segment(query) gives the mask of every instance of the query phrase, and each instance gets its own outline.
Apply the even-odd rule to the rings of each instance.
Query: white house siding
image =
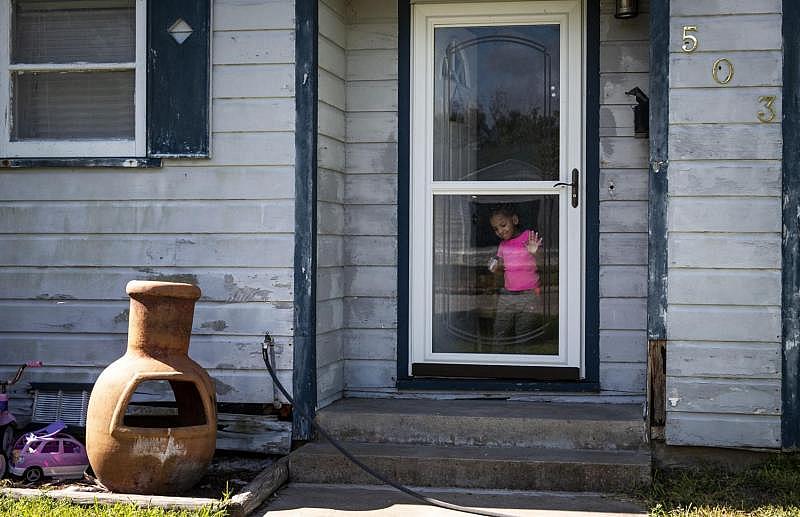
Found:
[[[345,243],[345,324],[347,328],[344,349],[346,359],[345,386],[349,392],[377,391],[394,391],[396,378],[397,286],[397,183],[398,161],[397,132],[398,87],[397,78],[397,39],[398,27],[396,2],[391,0],[355,0],[350,3],[347,36],[347,85],[345,213],[345,232],[348,236]]]
[[[344,386],[344,361],[342,349],[344,329],[344,200],[345,174],[345,114],[346,28],[345,24],[346,4],[345,0],[320,0],[319,5],[319,51],[318,208],[317,330],[317,370],[318,402],[321,407],[341,397]]]
[[[90,382],[125,350],[128,310],[125,284],[132,279],[180,280],[195,283],[204,291],[195,313],[190,355],[209,371],[216,383],[218,399],[223,402],[271,402],[275,395],[261,359],[261,343],[267,330],[276,338],[280,376],[291,387],[293,314],[294,148],[294,4],[285,0],[216,0],[213,7],[213,116],[212,159],[166,160],[161,169],[0,169],[0,375],[7,377],[13,366],[28,360],[43,360],[45,368],[26,372],[25,381]]]
[[[671,0],[668,240],[667,442],[672,444],[779,448],[781,400],[781,272],[781,91],[782,79],[781,2],[777,0],[755,0],[748,2],[700,2],[693,0]],[[724,57],[734,63],[734,77],[726,87],[714,82],[711,72],[714,61]],[[757,113],[764,110],[757,99],[764,95],[775,95],[776,118],[770,123],[758,122]],[[687,25],[697,26],[698,49],[691,53],[681,52],[682,27]]]
[[[346,393],[355,395],[395,391],[397,307],[396,279],[397,231],[397,30],[397,2],[389,0],[355,0],[350,3],[347,32],[347,97],[345,211],[345,308],[344,321],[347,328],[344,344]],[[616,20],[612,14],[614,1],[604,0],[601,4],[601,159],[600,186],[601,212],[600,291],[601,295],[600,374],[604,395],[641,399],[645,391],[647,242],[647,140],[633,138],[633,98],[623,93],[636,85],[648,91],[648,29],[647,2],[642,2],[642,15],[632,20]]]
[[[649,80],[649,18],[647,2],[640,2],[640,14],[632,19],[616,19],[614,15],[615,1],[601,0],[600,5],[600,161],[599,195],[600,203],[600,266],[599,270],[600,314],[600,381],[603,392],[624,395],[642,395],[645,390],[646,366],[646,333],[647,259],[648,139],[634,137],[633,108],[635,98],[624,93],[637,86],[647,93]]]

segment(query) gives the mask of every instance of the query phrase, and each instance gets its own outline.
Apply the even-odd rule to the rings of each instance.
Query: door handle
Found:
[[[579,171],[576,167],[572,171],[572,182],[570,183],[559,182],[554,184],[553,187],[566,186],[571,187],[571,204],[573,208],[577,207],[579,203],[580,184],[579,181]]]

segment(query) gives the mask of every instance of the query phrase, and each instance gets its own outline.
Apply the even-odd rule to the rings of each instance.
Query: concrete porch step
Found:
[[[363,516],[379,517],[459,517],[463,514],[426,505],[394,489],[385,486],[343,485],[326,485],[291,483],[250,515],[254,517],[326,517]],[[524,491],[417,488],[418,491],[426,496],[452,503],[520,517],[576,517],[590,515],[594,517],[638,517],[647,515],[646,509],[633,501],[602,494],[590,493],[535,491]]]
[[[520,490],[556,490],[610,492],[629,490],[636,486],[650,484],[650,452],[623,450],[611,451],[508,447],[440,446],[408,444],[368,443],[347,442],[342,444],[363,462],[402,484],[417,486]],[[354,465],[328,443],[309,443],[290,454],[290,481],[302,483],[347,484],[373,484],[380,483]]]
[[[318,412],[318,420],[336,439],[355,442],[500,447],[534,447],[574,449],[636,450],[646,447],[641,404],[547,403],[491,400],[342,399]]]

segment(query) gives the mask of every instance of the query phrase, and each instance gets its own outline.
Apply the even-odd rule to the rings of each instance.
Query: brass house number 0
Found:
[[[732,62],[726,58],[720,58],[715,61],[712,68],[712,76],[715,82],[722,85],[729,84],[734,75],[734,67]]]

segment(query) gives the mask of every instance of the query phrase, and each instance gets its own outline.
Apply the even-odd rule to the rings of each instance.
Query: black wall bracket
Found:
[[[634,136],[637,138],[649,138],[649,98],[639,87],[635,87],[624,93],[627,95],[631,95],[635,97],[637,104],[632,106],[634,113]]]

